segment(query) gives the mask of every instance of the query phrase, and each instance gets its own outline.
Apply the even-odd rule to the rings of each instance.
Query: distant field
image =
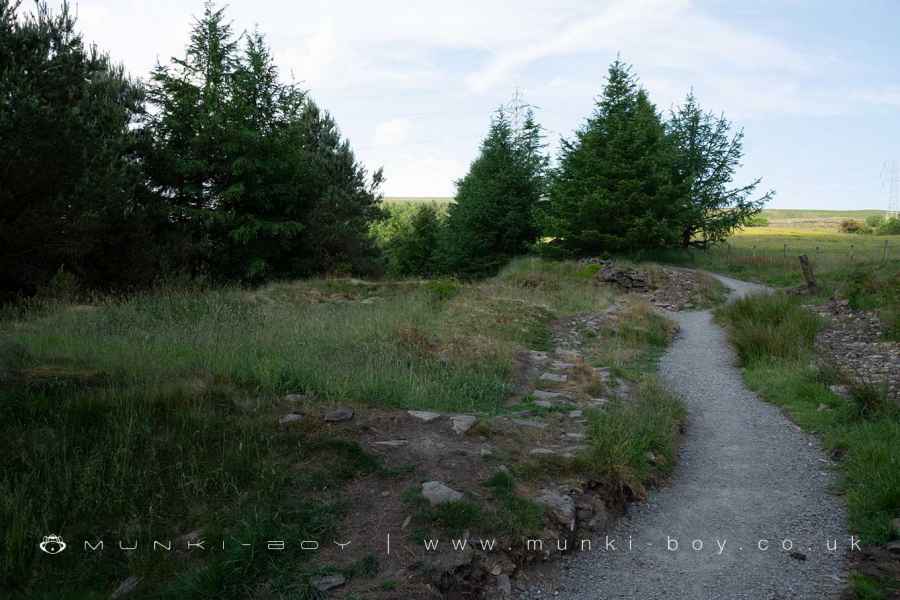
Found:
[[[385,197],[384,202],[389,204],[408,203],[429,203],[448,204],[453,201],[453,197],[411,197],[400,196],[396,197]]]
[[[841,222],[848,219],[863,221],[868,217],[874,215],[884,215],[886,211],[873,209],[849,211],[811,210],[787,209],[768,209],[763,211],[762,216],[768,219],[770,227],[777,228],[812,229],[837,231]]]

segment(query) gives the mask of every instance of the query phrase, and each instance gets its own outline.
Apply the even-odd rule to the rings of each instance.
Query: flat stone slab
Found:
[[[302,421],[303,415],[296,413],[289,413],[280,417],[278,421],[280,425],[286,425],[297,422]]]
[[[426,411],[420,411],[410,410],[406,412],[411,416],[419,420],[426,422],[431,422],[439,418],[443,415],[441,413]]]
[[[449,487],[442,482],[436,481],[430,481],[422,484],[422,495],[429,501],[432,506],[443,504],[450,502],[462,500],[463,494]]]
[[[565,437],[572,440],[576,440],[578,441],[586,439],[586,435],[582,433],[577,433],[571,432],[573,433],[565,433]]]
[[[393,440],[377,441],[371,443],[374,445],[388,447],[400,447],[408,445],[408,440],[401,440]]]
[[[314,588],[320,592],[325,592],[343,585],[347,582],[343,575],[329,575],[314,578],[310,580],[310,582]]]
[[[542,374],[539,379],[543,381],[548,381],[558,383],[564,383],[568,381],[568,376],[564,374],[551,373],[547,372]]]
[[[573,418],[580,418],[584,415],[582,410],[573,410],[568,413],[568,417]]]
[[[575,363],[559,361],[553,361],[550,365],[554,368],[563,370],[572,369],[576,367]]]
[[[451,425],[454,432],[460,435],[464,434],[474,425],[477,420],[476,416],[468,415],[455,415],[451,417]]]
[[[530,455],[539,456],[545,456],[554,455],[557,453],[554,450],[545,448],[533,448],[529,453]]]
[[[552,402],[545,400],[536,400],[535,402],[534,400],[534,405],[539,407],[546,408],[551,408],[554,406]]]
[[[572,398],[569,395],[564,393],[551,391],[541,390],[535,390],[531,393],[536,399],[541,400],[552,400],[563,399],[568,400]]]
[[[348,421],[352,419],[354,415],[354,410],[350,408],[338,408],[332,411],[331,411],[324,416],[324,420],[327,422],[339,422]]]

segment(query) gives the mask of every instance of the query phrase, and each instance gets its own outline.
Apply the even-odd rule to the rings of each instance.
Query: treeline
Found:
[[[184,57],[157,66],[145,84],[131,78],[108,55],[85,43],[66,4],[55,14],[42,2],[32,14],[22,14],[18,2],[0,1],[0,292],[30,294],[63,280],[91,288],[132,288],[150,285],[162,277],[182,276],[253,282],[275,277],[302,276],[318,272],[374,269],[379,255],[369,230],[372,222],[381,217],[379,187],[382,174],[367,175],[328,113],[295,85],[283,83],[263,36],[257,32],[237,36],[222,10],[209,3],[194,24]]]
[[[702,110],[692,92],[664,120],[627,64],[618,59],[611,64],[604,87],[591,114],[572,139],[562,140],[556,168],[550,168],[541,130],[532,111],[519,104],[497,110],[478,157],[458,185],[458,195],[443,219],[435,206],[420,206],[385,244],[391,270],[398,274],[482,274],[491,272],[515,255],[533,251],[556,257],[674,247],[703,247],[723,241],[737,228],[750,225],[774,192],[755,195],[760,179],[739,187],[731,184],[743,154],[743,134],[724,117]],[[510,111],[525,118],[510,119]]]
[[[144,82],[130,77],[109,55],[84,42],[67,4],[54,14],[42,2],[28,15],[12,0],[0,2],[0,294],[32,294],[61,284],[96,289],[136,289],[173,276],[254,283],[270,279],[338,272],[478,276],[494,272],[511,257],[535,250],[559,255],[716,243],[747,221],[772,194],[752,197],[758,181],[743,187],[730,187],[741,156],[741,131],[734,133],[728,120],[702,111],[692,96],[664,121],[624,62],[615,61],[592,114],[572,139],[563,141],[556,168],[552,168],[535,114],[521,103],[499,110],[447,213],[425,206],[399,220],[387,219],[380,200],[381,171],[368,175],[328,113],[317,106],[306,91],[282,79],[262,33],[236,33],[222,10],[209,2],[193,26],[184,56],[158,65]]]

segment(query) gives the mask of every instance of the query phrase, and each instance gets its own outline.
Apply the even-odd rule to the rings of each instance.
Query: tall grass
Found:
[[[103,560],[82,560],[80,551],[41,561],[35,548],[42,535],[61,532],[76,544],[99,535],[110,540],[173,539],[202,525],[208,539],[327,539],[345,509],[337,493],[341,478],[378,470],[359,450],[345,447],[316,425],[276,426],[277,416],[290,409],[281,398],[287,392],[307,393],[309,402],[492,413],[499,411],[509,388],[514,357],[519,350],[546,344],[549,321],[558,316],[603,308],[610,301],[577,266],[522,260],[493,280],[465,285],[454,282],[365,282],[341,279],[278,283],[261,289],[169,290],[72,307],[55,301],[4,310],[0,323],[0,587],[25,597],[105,597],[128,573],[146,578],[145,592],[155,597],[248,597],[264,579],[275,596],[304,597],[308,569],[299,555],[290,574],[261,554],[248,561],[223,552],[198,565],[148,555],[128,560],[126,553],[108,553]]]

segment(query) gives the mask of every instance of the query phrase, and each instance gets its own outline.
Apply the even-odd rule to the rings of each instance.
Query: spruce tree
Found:
[[[295,85],[282,82],[263,36],[257,31],[237,39],[222,10],[208,1],[202,17],[195,22],[185,57],[155,68],[148,96],[154,108],[148,123],[154,141],[146,163],[157,191],[171,202],[174,220],[192,234],[198,265],[207,266],[220,278],[255,281],[270,277],[296,276],[336,269],[357,269],[369,265],[375,250],[368,232],[369,223],[378,216],[380,172],[370,181],[330,116],[321,110]]]
[[[547,159],[543,152],[542,134],[532,111],[528,109],[521,124],[512,124],[506,112],[502,107],[494,115],[487,135],[482,143],[478,158],[473,162],[467,175],[458,182],[455,202],[451,205],[442,235],[441,252],[445,270],[465,276],[477,276],[494,272],[512,257],[525,253],[536,240],[538,232],[534,219],[534,208],[544,192]],[[520,106],[514,106],[512,110],[522,110]]]
[[[772,190],[758,197],[752,198],[762,179],[757,179],[744,186],[731,187],[735,172],[743,155],[743,130],[732,133],[732,124],[722,115],[716,116],[709,112],[704,112],[691,91],[682,105],[672,112],[668,125],[668,130],[676,148],[678,174],[686,181],[686,197],[680,217],[680,242],[683,247],[700,246],[723,241],[737,228],[748,223],[775,194]]]
[[[161,223],[154,211],[153,198],[142,188],[143,174],[135,152],[140,133],[134,126],[143,109],[143,88],[106,54],[85,42],[66,3],[55,13],[44,3],[37,3],[34,14],[19,14],[17,1],[0,0],[0,205],[0,293],[34,293],[59,272],[69,273],[88,287],[127,286],[143,284],[156,275],[152,233]]]
[[[626,64],[617,58],[609,68],[606,84],[592,114],[572,140],[562,140],[560,163],[553,177],[547,201],[541,204],[539,216],[545,234],[553,237],[573,253],[666,246],[676,239],[681,186],[675,176],[674,154],[657,111]]]

